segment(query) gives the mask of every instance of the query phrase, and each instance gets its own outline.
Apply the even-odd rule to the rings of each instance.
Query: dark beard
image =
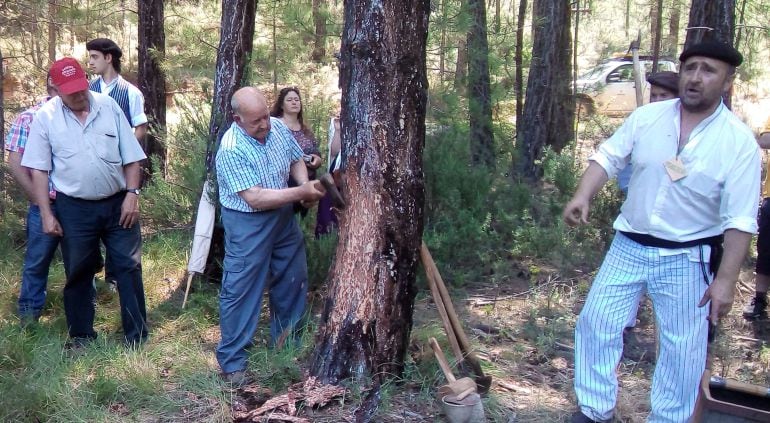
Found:
[[[685,97],[681,97],[681,107],[685,110],[691,113],[698,113],[703,112],[715,107],[718,103],[721,97],[714,101],[709,104],[708,99],[702,99],[694,103],[688,102]]]

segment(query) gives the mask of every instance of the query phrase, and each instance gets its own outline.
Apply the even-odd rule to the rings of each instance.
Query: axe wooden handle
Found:
[[[441,369],[444,374],[446,378],[450,383],[455,382],[456,378],[454,376],[443,352],[435,338],[431,337],[429,340],[432,349]]]
[[[425,250],[424,265],[430,268],[435,278],[435,282],[454,333],[457,339],[462,356],[466,359],[471,366],[475,374],[480,377],[486,377],[478,359],[472,351],[469,340],[465,334],[460,321],[455,311],[448,291],[426,246],[423,241],[420,251]]]
[[[424,242],[422,242],[420,253],[429,287],[447,336],[450,345],[455,358],[456,362],[460,362],[463,358],[463,352],[459,344],[453,327],[446,310],[444,302],[438,288],[436,280],[435,264],[432,259],[431,255]]]

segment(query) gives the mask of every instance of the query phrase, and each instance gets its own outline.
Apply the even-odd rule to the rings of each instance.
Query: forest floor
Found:
[[[487,422],[566,422],[575,408],[573,385],[574,365],[573,340],[575,321],[585,298],[592,274],[564,280],[556,272],[530,266],[538,272],[520,271],[517,282],[498,287],[474,287],[463,291],[453,290],[453,302],[486,372],[494,378],[491,391],[483,397]],[[435,336],[443,346],[446,353],[449,349],[437,310],[431,298],[423,296],[416,301],[411,350],[411,363],[404,378],[383,395],[380,407],[374,421],[386,423],[447,421],[436,395],[438,387],[446,382],[426,341],[429,336]],[[747,266],[741,275],[733,310],[721,323],[719,336],[710,349],[715,374],[755,384],[770,385],[768,370],[770,364],[770,320],[746,322],[741,315],[741,309],[752,297],[753,273]],[[626,346],[618,370],[620,385],[615,421],[629,423],[645,421],[649,408],[650,381],[655,364],[655,344],[654,319],[650,301],[645,299],[638,315],[638,323]],[[315,422],[355,421],[354,415],[361,402],[351,402],[346,405],[337,403],[317,410],[307,409],[298,415]],[[457,377],[474,375],[456,368]],[[240,401],[247,402],[250,394],[244,394]]]

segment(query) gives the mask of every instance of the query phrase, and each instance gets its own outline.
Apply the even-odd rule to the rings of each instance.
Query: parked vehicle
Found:
[[[576,81],[577,94],[576,105],[580,108],[581,114],[588,114],[597,113],[609,115],[627,115],[637,107],[636,100],[636,88],[633,71],[633,61],[630,55],[607,60],[587,72]],[[652,58],[648,56],[643,56],[639,58],[643,83],[642,92],[644,105],[649,102],[649,84],[646,80],[646,75],[652,71]],[[658,63],[658,71],[676,71],[676,64],[670,59],[660,59]]]

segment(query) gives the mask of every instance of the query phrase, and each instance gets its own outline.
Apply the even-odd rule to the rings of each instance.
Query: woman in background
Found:
[[[314,180],[316,176],[316,171],[321,165],[322,161],[316,140],[312,132],[303,122],[302,106],[302,102],[299,89],[296,87],[286,87],[281,89],[277,98],[271,110],[270,115],[277,118],[288,128],[303,151],[305,163],[307,167],[309,180]],[[298,203],[295,203],[294,210],[300,213],[303,218],[307,215],[307,210]],[[290,177],[289,182],[290,187],[298,185]]]
[[[339,116],[331,117],[328,135],[328,142],[329,160],[328,171],[334,176],[335,184],[339,186],[338,178],[341,165],[341,156],[340,152],[341,148],[341,130]],[[318,238],[322,235],[331,233],[338,225],[337,217],[332,209],[332,202],[331,195],[328,191],[321,199],[318,204],[317,216],[315,232],[315,237]]]

